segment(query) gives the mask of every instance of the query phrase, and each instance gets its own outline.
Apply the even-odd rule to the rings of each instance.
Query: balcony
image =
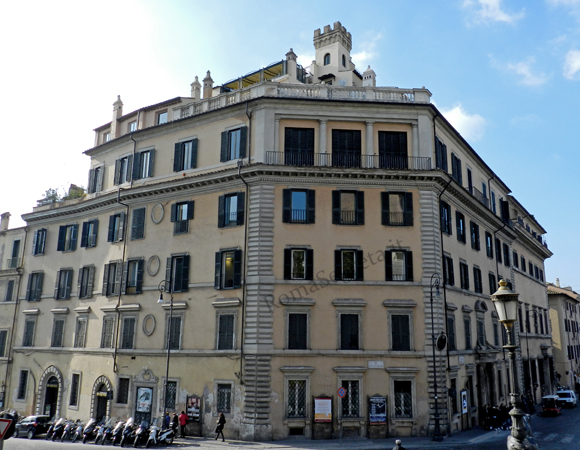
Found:
[[[7,262],[6,269],[15,269],[19,267],[19,263],[20,259],[19,257],[15,257],[7,259]]]
[[[432,169],[431,161],[431,157],[403,157],[395,156],[325,153],[299,152],[278,152],[268,151],[266,154],[265,164],[270,165],[282,165],[300,167],[308,167],[312,166],[319,167],[360,168],[399,170],[428,171]]]
[[[482,193],[478,190],[472,186],[471,190],[472,195],[483,205],[487,208],[489,209],[490,207],[490,202],[488,198]]]

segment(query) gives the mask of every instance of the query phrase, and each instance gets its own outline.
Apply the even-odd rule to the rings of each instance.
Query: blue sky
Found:
[[[89,159],[81,153],[93,145],[93,129],[111,120],[113,101],[121,94],[125,112],[180,95],[189,97],[190,83],[210,70],[217,85],[283,58],[291,46],[306,66],[314,57],[313,31],[339,20],[353,36],[353,61],[362,72],[369,63],[377,75],[377,85],[407,88],[426,86],[433,94],[432,100],[514,193],[516,197],[548,231],[546,238],[554,256],[545,264],[548,281],[560,278],[561,285],[580,291],[580,245],[576,235],[580,218],[579,188],[576,180],[580,165],[578,138],[580,101],[580,0],[484,0],[344,1],[242,2],[98,0],[100,2],[43,1],[5,2],[0,7],[0,30],[4,59],[0,85],[2,142],[0,170],[0,210],[12,212],[11,227],[24,225],[19,215],[30,211],[47,188],[67,189],[70,183],[86,185]]]

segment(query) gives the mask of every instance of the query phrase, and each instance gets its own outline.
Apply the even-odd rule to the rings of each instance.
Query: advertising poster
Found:
[[[386,424],[387,412],[387,406],[386,397],[378,396],[369,397],[369,420],[371,424]]]
[[[462,392],[461,390],[462,413],[463,414],[467,414],[468,412],[468,408],[467,393],[464,389]]]
[[[314,406],[315,410],[314,415],[314,422],[332,422],[332,398],[314,398]]]
[[[137,388],[137,398],[136,411],[139,412],[149,413],[151,411],[152,397],[153,397],[152,392],[152,388],[142,387]]]
[[[200,399],[197,395],[187,396],[187,408],[186,412],[190,420],[198,421],[200,416]]]

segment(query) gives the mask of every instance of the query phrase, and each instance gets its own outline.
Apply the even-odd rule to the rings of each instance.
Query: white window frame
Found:
[[[7,360],[9,356],[9,351],[10,347],[9,345],[11,336],[9,328],[2,328],[1,330],[0,328],[0,333],[3,331],[7,332],[6,333],[6,337],[4,347],[2,350],[3,356],[0,356],[0,360]]]
[[[390,403],[389,407],[390,413],[390,418],[393,423],[404,424],[405,422],[410,423],[415,423],[419,414],[417,409],[416,374],[420,370],[416,368],[412,368],[399,367],[395,368],[386,368],[386,370],[390,376],[390,382],[389,386],[390,394]],[[395,381],[411,381],[412,409],[412,415],[410,418],[406,417],[396,417],[395,401]]]
[[[85,314],[77,316],[75,323],[75,332],[73,346],[75,348],[86,348],[87,337],[88,325],[88,315]],[[84,339],[82,343],[82,345],[77,345],[78,341],[78,331],[79,323],[81,322],[85,322],[84,329]]]
[[[227,418],[233,419],[234,415],[235,405],[235,382],[232,380],[214,379],[214,388],[215,408],[212,408],[212,417],[218,417],[220,413],[218,411],[218,385],[230,384],[230,412],[224,412],[224,416]]]
[[[18,382],[16,394],[14,399],[16,403],[17,402],[26,403],[28,399],[28,392],[30,388],[30,384],[31,376],[32,371],[28,368],[21,368],[18,372]],[[26,387],[24,391],[24,398],[18,398],[18,394],[20,390],[20,386],[21,374],[23,372],[27,372],[27,378]]]
[[[134,350],[135,348],[136,337],[138,328],[138,314],[125,314],[120,317],[121,323],[120,341],[118,346],[119,350]],[[124,339],[125,327],[125,321],[128,319],[134,319],[135,321],[133,333],[133,339],[132,344],[130,348],[123,348],[122,345]]]
[[[128,407],[128,405],[132,404],[132,393],[133,385],[132,381],[131,376],[122,376],[122,375],[117,377],[117,389],[115,390],[115,394],[114,403],[117,405],[125,405],[125,407]],[[120,380],[120,379],[124,379],[128,380],[127,403],[118,403],[119,389],[121,385]]]
[[[302,351],[309,351],[311,347],[310,337],[311,323],[311,312],[312,308],[309,306],[287,306],[284,308],[285,330],[285,351],[299,352]],[[306,349],[290,349],[289,346],[290,337],[289,334],[289,318],[290,314],[307,314],[306,323]],[[359,333],[360,331],[360,323],[359,325]],[[360,343],[360,336],[359,338],[359,345]]]
[[[314,367],[304,366],[284,366],[280,368],[284,375],[284,421],[291,424],[308,426],[311,415],[310,375],[314,371]],[[288,386],[289,382],[294,380],[301,381],[305,381],[305,417],[288,417],[288,411],[289,397],[290,395]]]
[[[355,368],[347,367],[342,368],[340,367],[335,367],[334,369],[337,374],[337,390],[342,387],[342,382],[352,380],[358,381],[359,385],[359,394],[358,398],[359,406],[359,417],[342,417],[342,399],[338,399],[337,404],[337,414],[339,422],[352,421],[362,421],[365,416],[366,411],[364,408],[364,403],[363,399],[365,390],[364,389],[364,373],[366,372],[366,368],[362,367],[353,367]]]
[[[235,351],[237,347],[236,343],[237,339],[236,327],[238,322],[238,313],[237,309],[223,308],[225,309],[219,308],[216,312],[216,328],[215,345],[215,349],[221,352]],[[234,316],[232,349],[219,349],[220,317],[223,315],[232,315]]]
[[[78,411],[79,409],[81,395],[82,377],[82,372],[77,371],[73,371],[71,374],[71,378],[70,391],[68,397],[68,404],[67,406],[69,410],[73,410]],[[74,374],[79,376],[79,381],[77,391],[77,404],[75,405],[71,405],[70,402],[71,400],[73,383],[72,382]]]
[[[171,349],[171,351],[177,351],[183,349],[183,340],[184,322],[185,324],[184,317],[184,313],[177,313],[173,312],[172,317],[175,318],[180,318],[180,326],[179,341],[179,345],[177,349]],[[169,329],[169,325],[170,315],[168,312],[165,319],[165,334],[166,338],[170,337],[168,334]],[[166,339],[165,349],[166,351],[169,344],[168,339]]]

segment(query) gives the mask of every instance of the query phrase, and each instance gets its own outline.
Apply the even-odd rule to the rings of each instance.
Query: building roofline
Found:
[[[541,234],[543,234],[548,233],[547,232],[539,223],[535,218],[535,216],[528,211],[513,195],[509,195],[509,198],[513,200],[518,206],[520,208],[521,208],[526,215],[524,218],[530,218],[537,227],[541,230]]]

